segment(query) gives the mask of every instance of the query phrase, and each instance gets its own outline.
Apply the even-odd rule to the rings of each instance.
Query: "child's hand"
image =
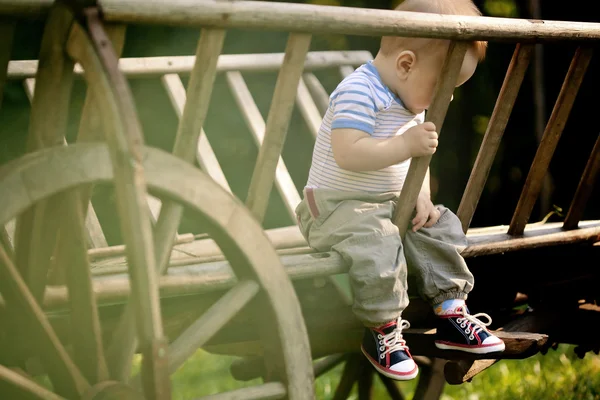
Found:
[[[415,232],[423,227],[430,227],[434,225],[438,220],[440,216],[440,211],[434,205],[431,201],[430,196],[427,194],[420,193],[417,200],[416,207],[416,215],[412,222],[413,226],[412,231]]]
[[[429,155],[435,153],[438,143],[438,136],[435,125],[431,122],[426,122],[410,128],[403,134],[406,144],[410,150],[411,157],[417,157]]]

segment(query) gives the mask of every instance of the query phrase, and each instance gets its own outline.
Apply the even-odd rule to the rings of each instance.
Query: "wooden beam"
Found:
[[[127,57],[119,60],[119,69],[129,78],[157,77],[167,74],[174,74],[189,75],[193,69],[196,56],[162,56],[160,57]],[[244,72],[276,72],[281,68],[284,58],[284,53],[257,53],[255,54],[221,54],[218,59],[217,66],[217,72],[239,71]],[[349,65],[358,66],[367,62],[372,59],[372,55],[367,51],[310,51],[306,56],[304,63],[304,71],[311,71],[338,67],[342,65]],[[25,79],[35,76],[38,65],[38,60],[13,60],[8,63],[7,79]],[[80,65],[76,64],[74,70],[75,76],[83,76],[83,70]]]
[[[512,235],[521,235],[530,216],[541,189],[542,183],[559,140],[566,123],[580,86],[582,82],[593,53],[593,48],[578,47],[573,58],[557,99],[551,116],[548,122],[541,142],[536,153],[522,192],[511,221],[508,233]]]
[[[288,41],[284,62],[279,73],[266,124],[264,140],[259,152],[252,177],[246,201],[247,205],[258,221],[262,221],[265,215],[278,163],[284,144],[292,113],[298,86],[303,70],[303,63],[309,48],[311,36],[307,34],[290,34]]]
[[[64,398],[55,394],[46,388],[10,369],[0,364],[0,380],[9,384],[10,386],[19,391],[20,395],[26,398],[31,398],[31,397],[42,400],[65,400]]]
[[[222,170],[218,160],[208,140],[203,128],[201,128],[197,146],[196,159],[203,170],[209,174],[217,183],[227,191],[231,193],[232,191]],[[186,90],[178,74],[166,74],[160,78],[168,94],[177,116],[181,120],[185,106],[186,100]]]
[[[232,400],[236,399],[253,400],[269,400],[282,399],[286,397],[287,393],[286,387],[282,383],[276,382],[270,382],[257,386],[249,387],[213,395],[203,396],[202,400]]]
[[[2,104],[4,89],[4,85],[6,81],[8,71],[7,70],[11,55],[14,34],[16,23],[15,21],[0,21],[0,37],[3,38],[0,42],[0,109]]]
[[[233,71],[226,74],[228,84],[247,125],[251,132],[256,144],[261,148],[264,143],[266,128],[264,120],[257,105],[240,72]],[[295,222],[296,218],[295,209],[301,200],[300,196],[285,164],[280,154],[275,171],[275,185],[284,202],[287,211],[291,221]]]
[[[299,83],[296,101],[302,115],[313,138],[316,138],[322,121],[322,116],[306,84],[304,77],[301,78]]]
[[[311,72],[308,72],[303,75],[303,79],[310,93],[314,99],[319,112],[322,118],[324,116],[329,106],[329,93],[325,89],[315,74]]]
[[[200,7],[189,7],[189,0],[172,0],[167,3],[161,2],[148,3],[144,0],[99,0],[106,19],[129,23],[157,23],[181,26],[208,26],[224,28],[265,29],[293,32],[332,33],[355,35],[383,36],[387,35],[438,38],[457,40],[497,40],[518,41],[557,40],[592,41],[600,38],[600,23],[549,21],[534,21],[525,19],[450,15],[341,7],[254,1],[221,2],[217,0],[205,0]]]
[[[426,120],[435,124],[438,134],[440,134],[446,114],[458,77],[469,43],[467,42],[451,42],[433,97],[432,103],[426,114]],[[393,219],[394,224],[398,226],[402,239],[408,228],[409,222],[413,213],[417,198],[420,191],[430,163],[432,155],[414,158],[411,161],[408,173],[401,192]]]
[[[517,44],[515,49],[486,131],[464,193],[457,211],[457,215],[461,221],[463,231],[467,232],[486,182],[515,102],[530,61],[533,45]]]
[[[592,193],[594,186],[597,181],[598,173],[600,169],[600,135],[599,135],[592,150],[591,154],[584,170],[572,202],[565,218],[563,228],[568,230],[575,229],[578,225],[583,215],[587,203]]]

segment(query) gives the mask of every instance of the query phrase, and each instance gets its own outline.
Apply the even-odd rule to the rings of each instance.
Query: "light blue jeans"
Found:
[[[474,279],[459,251],[468,245],[458,217],[444,206],[437,206],[442,215],[434,226],[420,229],[416,232],[408,231],[402,244],[398,229],[391,221],[398,196],[397,192],[381,193],[351,192],[326,189],[314,189],[306,188],[302,201],[296,209],[300,229],[310,246],[318,251],[337,251],[349,265],[350,280],[354,297],[353,312],[367,326],[379,326],[399,317],[408,304],[407,283],[408,270],[415,275],[418,293],[433,306],[445,300],[458,298],[465,299],[473,287]]]

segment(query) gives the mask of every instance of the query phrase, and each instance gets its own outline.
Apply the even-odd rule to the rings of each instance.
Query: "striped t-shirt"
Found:
[[[375,66],[370,62],[361,66],[342,81],[330,96],[330,102],[316,139],[308,181],[306,186],[312,188],[324,188],[348,191],[384,192],[400,191],[405,180],[410,163],[410,159],[377,171],[354,172],[340,168],[335,161],[331,145],[331,129],[350,128],[364,131],[374,138],[385,139],[401,134],[409,128],[424,122],[424,113],[415,114],[405,108],[400,99],[383,84]]]

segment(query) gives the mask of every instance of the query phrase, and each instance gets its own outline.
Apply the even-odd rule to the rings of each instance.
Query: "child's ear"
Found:
[[[397,55],[396,62],[396,73],[399,79],[406,79],[412,70],[416,61],[416,56],[413,51],[408,50],[404,50]]]

